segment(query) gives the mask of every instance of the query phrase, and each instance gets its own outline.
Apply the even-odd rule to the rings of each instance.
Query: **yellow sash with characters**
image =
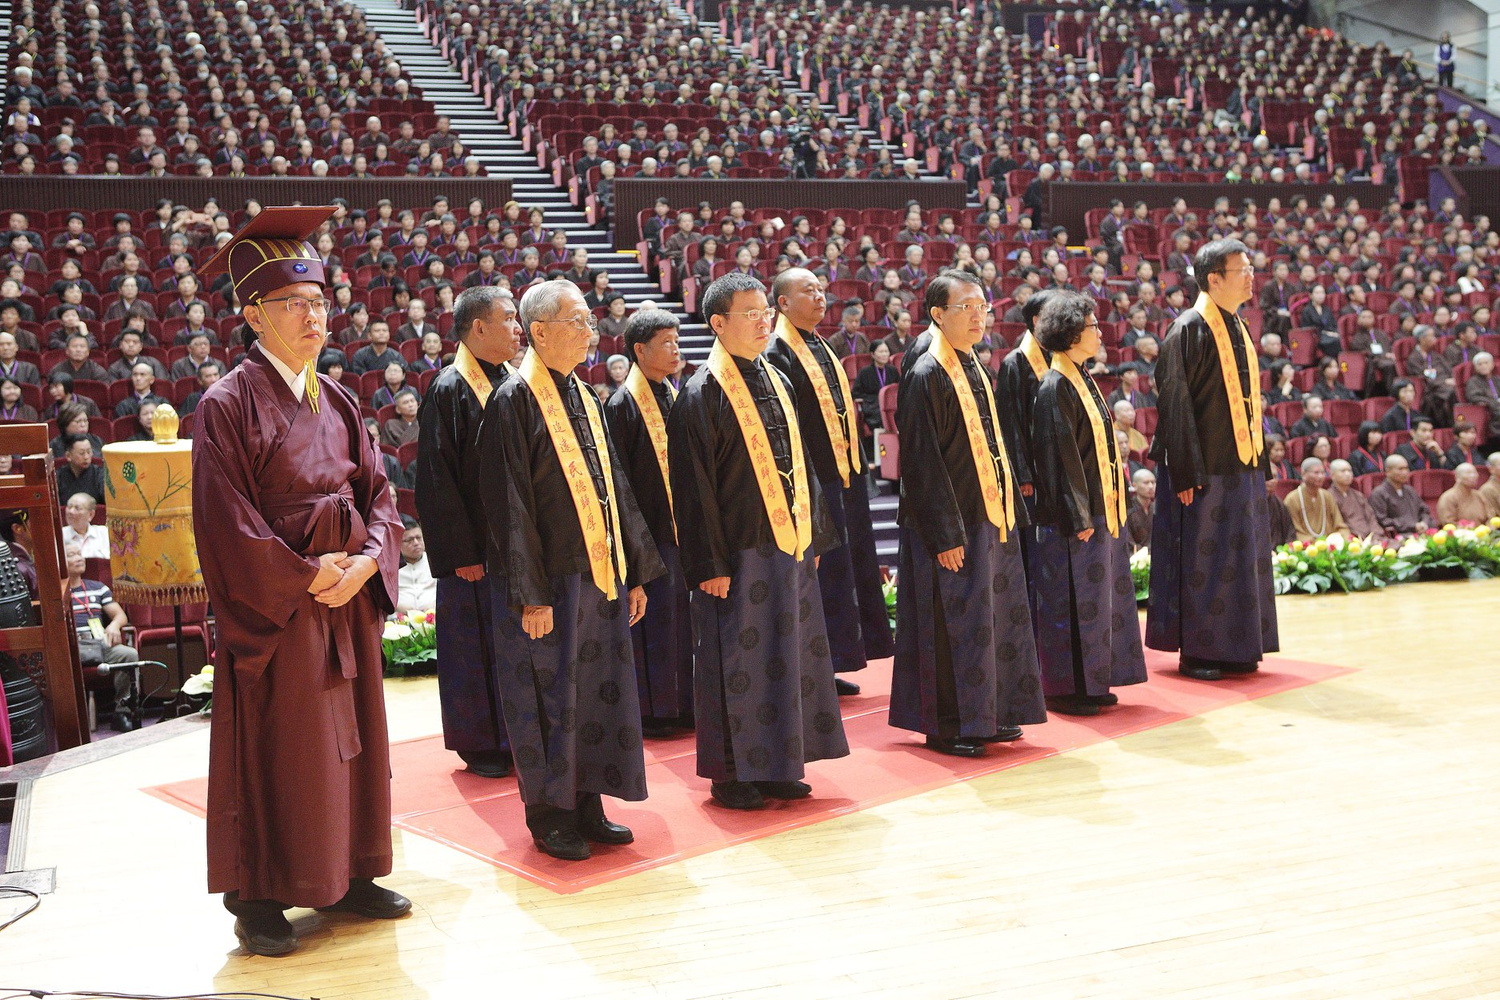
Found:
[[[988,518],[1000,531],[1000,538],[1004,541],[1015,524],[1013,485],[1014,481],[1007,453],[1001,435],[995,400],[987,378],[981,377],[995,435],[996,454],[992,455],[973,391],[954,348],[940,332],[935,332],[929,350],[949,377],[959,403],[985,505]]]
[[[1262,401],[1257,385],[1253,385],[1248,400],[1242,391],[1229,332],[1220,309],[1205,292],[1200,294],[1194,308],[1203,318],[1213,333],[1226,390],[1238,457],[1247,466],[1255,466],[1264,451]],[[1248,331],[1241,320],[1236,316],[1237,332],[1243,341],[1247,362],[1254,362],[1256,352]],[[1251,379],[1258,379],[1258,372],[1251,370]]]
[[[793,466],[791,479],[795,510],[788,509],[781,473],[777,466],[764,425],[752,396],[732,356],[716,340],[707,362],[708,368],[723,389],[732,407],[754,471],[777,546],[800,562],[812,542],[810,493],[799,427],[791,401],[778,372],[768,372],[768,377],[787,420]]]
[[[846,373],[840,361],[835,365],[838,381],[838,390],[845,405],[845,418],[841,421],[838,415],[837,406],[821,365],[813,355],[802,333],[783,314],[778,316],[775,335],[789,346],[812,385],[832,448],[843,487],[848,488],[850,481],[850,472],[861,472],[858,430],[854,407]],[[832,350],[823,342],[824,349],[838,361]]]
[[[599,497],[564,404],[550,373],[535,351],[528,351],[518,374],[535,396],[551,441],[564,474],[583,535],[595,585],[610,601],[617,597],[617,584],[625,580],[626,568],[617,501],[613,490],[612,467],[598,403],[593,391],[575,375],[569,376],[578,388],[588,419],[608,492],[606,497]],[[614,542],[614,559],[610,556],[612,538]]]
[[[1049,366],[1044,350],[1029,329],[1023,336],[1017,347],[1028,361],[1038,381],[1044,378]]]
[[[1065,354],[1054,354],[1051,365],[1052,370],[1059,372],[1073,387],[1079,396],[1090,423],[1104,503],[1106,524],[1111,536],[1118,537],[1120,527],[1127,517],[1124,469],[1113,441],[1112,424],[1107,425],[1090,389],[1091,377]]]
[[[475,356],[469,349],[466,343],[460,343],[454,358],[453,365],[478,398],[481,409],[485,406],[492,391],[492,384]]]
[[[653,448],[666,491],[670,514],[675,515],[670,482],[667,438],[664,420],[650,384],[638,364],[633,364],[627,377],[624,388],[634,399],[639,409]],[[675,399],[675,392],[670,382],[666,382],[669,399]],[[676,540],[675,519],[674,521],[674,543]]]

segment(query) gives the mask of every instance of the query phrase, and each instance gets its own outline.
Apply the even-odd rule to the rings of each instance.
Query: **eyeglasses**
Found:
[[[1256,269],[1252,266],[1246,266],[1242,268],[1226,268],[1224,272],[1225,274],[1234,273],[1244,273],[1248,275],[1252,275],[1256,273]]]
[[[314,298],[298,296],[287,296],[269,299],[261,299],[257,304],[262,305],[274,302],[287,302],[287,311],[296,316],[305,316],[311,313],[327,314],[331,305],[330,300],[324,297]]]
[[[598,320],[591,314],[585,319],[575,317],[563,319],[540,321],[541,322],[569,324],[576,329],[584,329],[591,333],[598,330]]]
[[[992,311],[993,307],[991,303],[986,302],[984,303],[963,303],[942,307],[960,312],[962,314],[967,315],[970,310],[976,310],[978,316]]]
[[[763,321],[773,320],[776,314],[776,310],[770,307],[763,309],[755,309],[736,312],[728,312],[723,315],[730,316],[743,316],[753,324],[757,324]]]

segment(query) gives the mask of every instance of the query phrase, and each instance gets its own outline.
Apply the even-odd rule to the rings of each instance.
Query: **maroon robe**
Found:
[[[330,905],[345,895],[351,878],[383,877],[392,870],[388,740],[383,697],[381,635],[384,616],[395,608],[401,522],[354,400],[336,383],[321,375],[320,414],[296,398],[256,345],[243,362],[206,393],[198,406],[193,444],[194,520],[204,578],[219,625],[208,800],[209,890],[309,907]],[[306,591],[317,573],[317,555],[335,551],[369,555],[381,570],[343,608],[329,609]]]

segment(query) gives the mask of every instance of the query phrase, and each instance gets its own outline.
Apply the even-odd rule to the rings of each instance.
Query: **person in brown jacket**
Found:
[[[1437,333],[1431,326],[1421,326],[1416,331],[1417,346],[1406,359],[1405,374],[1414,380],[1421,379],[1423,387],[1422,410],[1430,416],[1438,426],[1448,427],[1452,425],[1456,390],[1452,367],[1437,348]]]
[[[1337,459],[1330,464],[1332,480],[1328,493],[1332,496],[1351,535],[1360,538],[1369,538],[1373,536],[1383,536],[1383,531],[1374,512],[1362,491],[1353,485],[1354,473],[1349,461]]]
[[[1487,352],[1480,352],[1473,357],[1473,373],[1467,380],[1465,386],[1465,402],[1484,406],[1488,412],[1487,430],[1480,436],[1483,440],[1493,442],[1500,441],[1500,377],[1495,372],[1495,359]]]
[[[1486,522],[1492,514],[1484,496],[1477,489],[1479,480],[1478,471],[1472,464],[1463,463],[1454,470],[1455,484],[1441,495],[1437,504],[1437,519],[1442,525],[1466,522],[1477,525]]]
[[[1398,374],[1393,353],[1393,340],[1390,334],[1379,328],[1375,312],[1367,307],[1359,312],[1355,330],[1350,339],[1350,349],[1365,355],[1366,367],[1365,391],[1367,395],[1385,395]]]
[[[1487,463],[1489,478],[1479,490],[1489,506],[1489,513],[1491,517],[1500,516],[1500,451],[1496,451],[1489,456]]]

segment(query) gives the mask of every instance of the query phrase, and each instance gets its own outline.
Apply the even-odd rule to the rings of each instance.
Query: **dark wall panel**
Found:
[[[966,204],[966,187],[961,181],[786,180],[705,180],[683,179],[646,180],[632,178],[615,180],[615,246],[619,249],[633,249],[639,238],[637,214],[653,207],[657,197],[670,197],[674,208],[691,208],[706,200],[716,208],[726,208],[734,200],[743,201],[750,209],[770,207],[834,209],[901,208],[910,200],[918,200],[924,209],[963,209]]]

